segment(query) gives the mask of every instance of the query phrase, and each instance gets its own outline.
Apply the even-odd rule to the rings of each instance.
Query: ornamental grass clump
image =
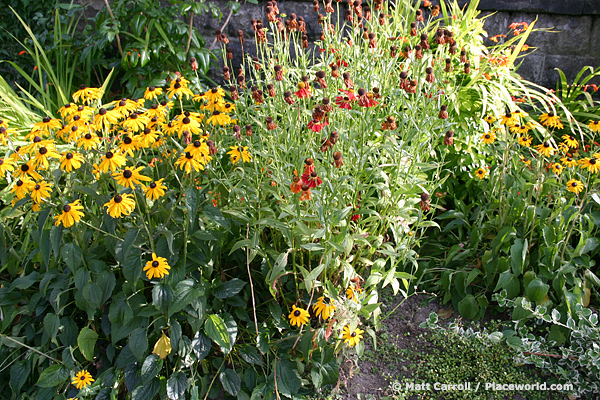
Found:
[[[342,360],[364,353],[365,341],[379,325],[381,313],[379,290],[387,286],[405,298],[414,292],[415,278],[424,275],[418,260],[423,232],[439,225],[430,219],[439,209],[437,193],[448,179],[448,164],[459,151],[480,139],[484,104],[504,104],[491,89],[510,81],[510,43],[494,53],[481,44],[482,22],[476,18],[476,1],[465,9],[441,3],[437,13],[408,1],[352,4],[344,22],[337,19],[343,4],[326,1],[319,16],[320,39],[307,47],[305,16],[283,15],[275,1],[268,2],[266,19],[252,21],[257,47],[239,66],[232,64],[233,50],[224,47],[224,87],[199,87],[197,77],[176,74],[164,87],[139,88],[144,98],[110,100],[101,88],[80,87],[69,104],[47,114],[61,116],[32,126],[5,126],[2,168],[1,299],[4,337],[38,350],[37,354],[0,347],[0,355],[13,364],[9,374],[25,376],[6,391],[86,397],[98,396],[169,397],[265,396],[292,397],[336,383]],[[69,386],[69,375],[84,369],[94,377],[83,389]],[[463,171],[477,171],[482,184],[490,179],[481,159],[464,162]],[[522,122],[510,111],[509,121]],[[502,56],[503,64],[490,61]]]

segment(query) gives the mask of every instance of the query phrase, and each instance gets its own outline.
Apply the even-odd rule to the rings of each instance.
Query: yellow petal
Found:
[[[170,338],[165,335],[163,331],[162,335],[156,343],[155,345],[152,353],[158,355],[161,359],[165,359],[170,353],[172,349],[171,344]]]

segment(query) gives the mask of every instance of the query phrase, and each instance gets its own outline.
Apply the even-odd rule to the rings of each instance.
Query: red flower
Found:
[[[310,175],[308,174],[303,174],[302,177],[302,182],[307,185],[308,185],[309,188],[316,188],[316,187],[321,185],[322,184],[322,180],[318,177],[316,172],[314,170]]]
[[[298,85],[299,90],[295,92],[295,93],[298,98],[305,98],[312,97],[311,90],[310,92],[310,87],[305,84],[304,82],[299,82]]]
[[[343,109],[351,109],[352,107],[351,103],[358,100],[356,96],[353,91],[349,90],[339,89],[341,92],[345,94],[345,96],[337,96],[335,101],[338,106]]]
[[[324,126],[328,125],[328,121],[326,120],[322,122],[320,122],[317,120],[314,119],[310,121],[307,126],[308,128],[315,132],[320,132],[323,128]]]
[[[356,221],[362,217],[358,214],[354,214],[351,218],[351,221],[355,222]]]

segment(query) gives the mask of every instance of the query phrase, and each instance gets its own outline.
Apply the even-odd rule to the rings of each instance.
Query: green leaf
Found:
[[[234,278],[224,283],[219,287],[218,287],[212,292],[217,298],[221,299],[225,299],[233,296],[239,293],[247,283],[237,278]]]
[[[262,367],[263,363],[262,357],[256,348],[250,345],[243,345],[240,350],[240,354],[243,360],[250,364],[258,365]]]
[[[141,250],[137,249],[132,249],[128,254],[123,264],[123,274],[126,279],[133,285],[138,281],[141,275],[143,268],[140,257],[141,257]]]
[[[197,193],[198,191],[193,185],[185,190],[185,203],[190,223],[193,223],[197,212],[198,206],[198,199]]]
[[[186,375],[182,372],[173,373],[167,382],[167,395],[170,400],[178,400],[185,397],[184,395],[188,385],[187,379]]]
[[[148,349],[148,341],[147,337],[146,330],[142,328],[136,328],[131,332],[129,339],[128,344],[131,351],[138,361],[142,361]]]
[[[159,390],[161,386],[161,381],[157,378],[152,380],[149,382],[143,382],[137,387],[133,390],[131,400],[147,400],[154,399]]]
[[[162,366],[163,362],[158,355],[154,354],[150,354],[145,360],[142,365],[140,372],[141,373],[142,385],[148,384],[157,375],[160,370]]]
[[[12,286],[14,288],[20,289],[22,290],[27,289],[30,287],[37,281],[40,274],[36,271],[34,271],[29,274],[18,278],[13,281]]]
[[[544,283],[538,278],[532,280],[529,284],[526,289],[526,296],[530,299],[528,300],[534,301],[538,304],[544,303],[546,300],[546,295],[549,289],[549,285]]]
[[[157,309],[162,310],[166,310],[172,302],[174,297],[174,293],[173,290],[169,284],[165,282],[161,282],[153,287],[152,294],[153,304]]]
[[[286,359],[282,359],[276,363],[276,372],[277,386],[280,393],[288,397],[291,397],[297,394],[300,389],[301,385],[301,381],[297,371],[294,364],[290,361]]]
[[[45,330],[48,334],[51,339],[54,339],[58,333],[59,328],[60,324],[60,319],[56,314],[52,313],[48,313],[44,318],[43,322]]]
[[[238,393],[241,387],[241,379],[235,371],[231,369],[227,369],[219,374],[219,378],[222,384],[225,391],[233,396],[237,396]]]
[[[230,221],[224,217],[220,210],[212,205],[213,204],[208,204],[203,210],[204,214],[212,221],[228,230],[230,229]]]
[[[70,375],[69,370],[61,365],[52,365],[44,370],[40,375],[36,385],[43,388],[50,388],[55,387],[61,384],[67,380]]]
[[[474,319],[479,312],[480,307],[473,295],[469,294],[462,299],[458,304],[458,310],[461,315],[465,318],[470,319]]]
[[[511,247],[510,253],[511,257],[511,263],[512,271],[516,276],[520,276],[523,272],[528,247],[528,243],[527,239],[521,239],[516,239]]]
[[[122,264],[125,264],[127,260],[129,254],[132,249],[132,246],[136,239],[140,230],[137,228],[130,228],[127,232],[123,241],[119,241],[115,247],[116,260]]]
[[[72,243],[68,243],[63,246],[62,251],[62,257],[65,262],[71,271],[73,274],[81,264],[82,260],[82,255],[81,250],[76,244]]]
[[[196,333],[192,341],[192,348],[199,362],[203,360],[207,356],[210,351],[212,344],[211,340],[204,334],[200,332],[196,332]]]
[[[175,313],[180,311],[187,305],[191,303],[193,299],[200,297],[202,294],[199,290],[194,287],[195,283],[193,279],[187,279],[178,283],[175,289],[174,298],[172,303],[169,307],[168,312],[169,317]]]
[[[21,389],[26,382],[30,374],[30,369],[28,361],[24,360],[25,361],[20,361],[13,364],[10,369],[10,385],[14,392],[19,393]]]
[[[80,351],[86,360],[92,361],[94,357],[94,349],[96,342],[98,338],[98,334],[94,331],[88,327],[84,327],[80,332],[77,339],[77,343]]]
[[[218,315],[214,314],[209,314],[206,320],[204,328],[206,335],[222,348],[230,348],[231,344],[229,339],[229,335],[225,323],[222,318]]]
[[[315,243],[307,243],[309,244],[305,244],[301,245],[301,247],[307,250],[312,251],[321,251],[325,249],[322,245]]]
[[[88,305],[92,307],[94,310],[99,308],[102,304],[103,293],[99,286],[92,282],[88,282],[85,286],[82,291],[84,299],[87,301]]]

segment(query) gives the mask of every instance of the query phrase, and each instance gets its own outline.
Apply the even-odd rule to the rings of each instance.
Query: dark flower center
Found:
[[[130,179],[132,176],[132,171],[130,170],[125,170],[123,173],[123,177],[127,179]]]
[[[294,316],[299,317],[301,314],[302,313],[298,310],[297,310],[295,311],[294,312]]]
[[[47,153],[48,151],[46,147],[41,147],[39,150],[39,154],[43,155]]]
[[[173,89],[179,89],[181,88],[181,84],[179,83],[175,83],[173,87],[175,88]]]
[[[157,187],[156,183],[152,182],[149,186],[151,187],[149,188],[155,189]]]
[[[578,183],[577,182],[573,182],[572,185],[572,187],[577,187],[578,185]]]
[[[68,204],[64,206],[63,205],[63,210],[66,214],[67,213],[71,210],[71,206]]]
[[[356,332],[353,332],[349,335],[352,337],[356,337]]]
[[[120,106],[118,107],[124,107],[126,105],[126,101],[125,100],[121,100],[118,105]]]
[[[550,147],[549,143],[545,142],[544,141],[543,146],[546,148]]]
[[[185,124],[189,124],[190,123],[190,119],[187,117],[186,117],[181,121]]]
[[[25,183],[21,180],[18,180],[16,183],[16,185],[20,187],[21,186]]]
[[[89,140],[92,139],[92,135],[89,133],[88,132],[85,136],[85,139]]]
[[[153,261],[151,265],[152,265],[153,268],[157,268],[159,266],[159,262],[157,261]]]
[[[157,88],[155,86],[151,86],[147,89],[151,92],[152,92]]]
[[[185,158],[189,160],[193,159],[193,157],[190,152],[186,152],[185,157],[187,157]]]
[[[104,115],[108,112],[107,111],[105,108],[101,108],[99,111],[99,115],[103,116]]]
[[[137,113],[133,113],[130,117],[132,119],[137,119],[138,117]]]
[[[593,165],[597,164],[596,163],[596,159],[595,158],[591,158],[589,163]]]
[[[21,166],[21,169],[23,172],[27,172],[29,169],[29,165],[25,164]]]
[[[41,186],[38,184],[36,184],[34,188],[34,190],[40,190]]]
[[[106,158],[109,159],[113,158],[114,154],[111,152],[107,152],[106,154]]]
[[[213,94],[216,93],[217,93],[218,89],[216,88],[212,88],[211,91]]]
[[[485,137],[486,139],[490,139],[491,136],[488,134],[486,134]]]
[[[38,143],[42,141],[42,138],[38,136],[35,136],[33,140],[34,143]]]
[[[4,163],[4,159],[0,159],[0,165],[3,165]]]
[[[73,121],[76,121],[80,120],[81,117],[79,115],[75,115],[73,118]]]
[[[194,141],[193,145],[195,146],[193,147],[199,148],[201,146],[201,142],[197,140],[195,141]]]
[[[128,145],[132,143],[132,139],[130,137],[126,136],[123,140],[124,143]]]
[[[50,120],[50,117],[47,117],[47,116],[43,118],[43,122],[46,123],[50,122],[51,118]]]
[[[322,301],[323,304],[328,305],[330,304],[330,298],[326,297],[324,297]]]
[[[123,200],[121,195],[115,195],[113,200],[114,200],[115,203],[119,203]]]
[[[216,110],[213,112],[213,115],[220,115],[220,112]]]

